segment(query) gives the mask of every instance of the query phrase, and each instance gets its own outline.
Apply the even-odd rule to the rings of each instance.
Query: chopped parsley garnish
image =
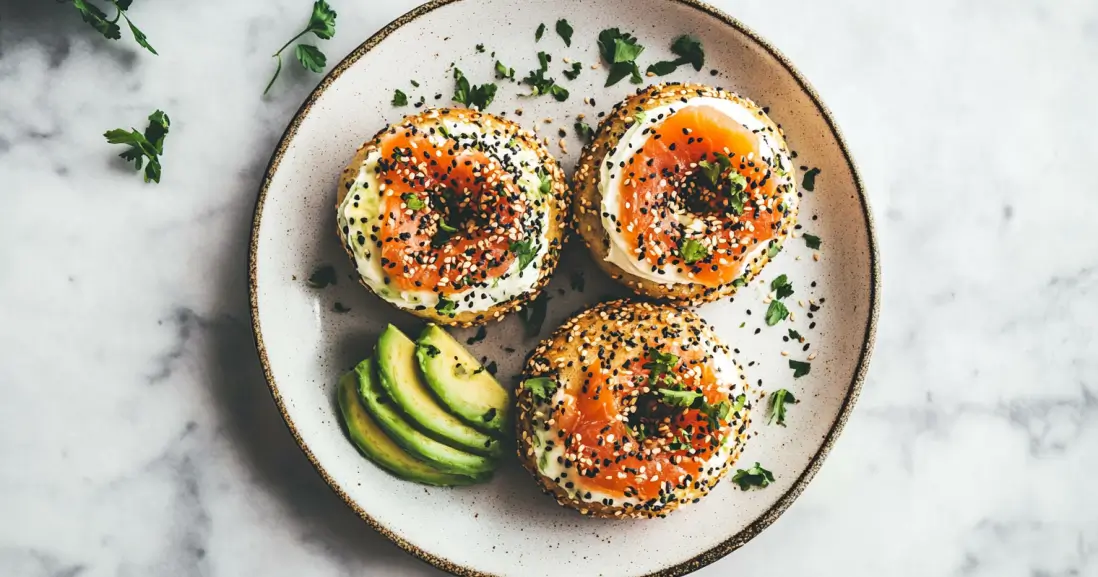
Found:
[[[574,127],[578,137],[583,141],[586,142],[590,141],[594,135],[594,129],[588,124],[581,121],[576,121]]]
[[[137,43],[155,55],[159,55],[155,49],[148,43],[146,35],[132,23],[128,16],[127,12],[133,0],[111,0],[117,12],[113,19],[108,19],[107,14],[93,4],[85,0],[72,0],[72,5],[80,14],[83,21],[91,26],[106,38],[112,40],[117,40],[121,38],[121,31],[118,21],[120,17],[126,20],[127,24]]]
[[[420,344],[419,347],[423,348],[426,355],[431,358],[437,357],[441,353],[440,349],[435,346],[431,344]]]
[[[414,210],[419,210],[426,207],[426,203],[414,193],[406,193],[401,196],[402,199],[409,209]]]
[[[550,298],[546,292],[542,292],[535,300],[526,307],[518,311],[518,316],[523,323],[525,328],[525,333],[527,337],[533,337],[539,334],[546,318],[547,310],[547,303]]]
[[[405,106],[408,104],[408,100],[407,96],[402,90],[396,89],[393,97],[391,102],[392,106],[396,107]]]
[[[706,258],[709,254],[708,249],[698,241],[694,239],[686,239],[680,247],[680,251],[683,259],[686,264],[693,264]]]
[[[566,69],[563,73],[568,80],[575,80],[580,74],[582,70],[582,64],[578,62],[573,62],[570,70]]]
[[[451,135],[444,123],[440,123],[436,128],[438,132],[442,135],[447,138],[451,138]]]
[[[567,99],[569,95],[568,91],[555,83],[555,79],[544,76],[548,70],[548,66],[552,59],[551,56],[544,52],[539,52],[538,56],[539,60],[539,69],[529,72],[527,76],[523,79],[523,83],[533,87],[533,92],[531,96],[550,94],[558,101],[563,101]]]
[[[719,185],[721,180],[721,175],[726,171],[732,168],[732,164],[731,159],[726,155],[719,152],[715,154],[715,161],[711,162],[710,161],[702,160],[697,163],[699,167],[703,170],[703,174],[711,185],[715,187]],[[732,173],[738,175],[738,173]]]
[[[646,115],[644,111],[639,111],[633,115],[633,120],[634,118],[635,123],[639,124],[644,122],[646,118]]]
[[[444,218],[440,218],[439,223],[439,228],[444,231],[450,233],[457,232],[458,229],[449,225]]]
[[[767,250],[767,257],[772,259],[781,252],[783,246],[776,242],[772,242]]]
[[[555,28],[557,32],[565,42],[566,46],[570,47],[573,33],[573,28],[565,19],[561,19],[556,22]]]
[[[313,288],[324,288],[330,285],[335,285],[337,281],[337,276],[334,267],[330,265],[322,265],[315,270],[310,276],[307,281],[308,285]]]
[[[537,29],[535,35],[535,40],[539,42],[544,34],[546,27],[544,23],[541,23]]]
[[[553,187],[553,183],[547,171],[539,169],[537,173],[540,180],[539,187],[539,193],[546,195],[551,193]]]
[[[103,134],[109,144],[129,144],[128,149],[118,155],[122,158],[135,164],[135,170],[141,170],[144,162],[144,181],[159,183],[162,172],[160,157],[163,153],[163,144],[170,127],[170,119],[163,111],[157,110],[148,117],[149,123],[143,133],[133,129],[129,131],[122,129],[109,130]]]
[[[772,299],[765,315],[765,321],[768,326],[773,326],[785,319],[789,316],[789,312],[786,306],[782,302],[777,299]]]
[[[570,285],[572,289],[576,291],[583,292],[585,284],[585,279],[582,271],[574,271],[570,277]]]
[[[776,424],[781,426],[785,426],[786,408],[786,403],[795,404],[799,402],[790,391],[784,389],[780,389],[771,393],[769,401],[770,415],[768,424],[772,425]]]
[[[483,111],[488,107],[494,98],[497,90],[497,86],[491,83],[487,83],[479,85],[471,85],[460,69],[454,67],[454,78],[456,83],[455,90],[453,97],[454,101],[465,105],[471,108],[476,108]]]
[[[662,353],[654,349],[650,349],[645,357],[649,360],[643,364],[643,368],[650,370],[649,379],[649,384],[657,384],[664,375],[670,375],[679,362],[679,357],[671,353]]]
[[[736,398],[734,403],[731,408],[731,413],[738,413],[744,409],[746,402],[747,398],[745,394],[739,394]]]
[[[478,54],[479,53],[483,53],[485,52],[485,48],[484,44],[476,44],[475,48]]]
[[[435,307],[435,310],[439,313],[445,315],[454,316],[456,313],[457,303],[454,301],[441,297]]]
[[[797,331],[789,327],[788,332],[789,338],[795,341],[799,341],[803,338],[801,334]]]
[[[747,470],[739,469],[732,478],[732,482],[737,484],[741,490],[745,491],[752,487],[764,488],[774,481],[774,476],[771,472],[761,467],[760,463],[756,462],[754,466]]]
[[[534,397],[543,401],[550,399],[556,391],[558,387],[557,381],[550,377],[537,377],[528,379],[523,382],[523,388],[529,391]]]
[[[802,187],[807,191],[814,191],[816,177],[821,173],[821,169],[817,168],[812,168],[805,173],[803,179]]]
[[[806,232],[803,236],[805,242],[808,248],[814,250],[818,250],[822,243],[820,237],[807,233]]]
[[[668,405],[676,407],[689,408],[699,399],[704,399],[704,395],[700,392],[687,390],[675,390],[667,388],[663,388],[656,391],[662,396],[661,401]]]
[[[273,56],[277,61],[277,66],[274,75],[264,91],[266,95],[281,72],[282,64],[281,54],[291,44],[308,33],[312,33],[317,37],[324,40],[331,39],[335,33],[335,22],[337,14],[328,4],[325,0],[317,0],[314,4],[312,13],[307,27],[284,45]],[[326,56],[315,46],[302,44],[295,47],[295,55],[303,67],[313,72],[321,73],[326,65]],[[74,0],[74,2],[79,1],[83,4],[83,0]],[[130,2],[126,1],[127,7]]]
[[[776,292],[776,299],[783,299],[793,294],[794,292],[792,285],[788,280],[787,275],[782,274],[772,280],[770,286],[772,290]]]
[[[417,88],[420,87],[420,83],[415,80],[411,80],[410,83],[412,86]]]
[[[649,66],[647,71],[662,76],[675,71],[679,65],[688,64],[693,66],[696,71],[700,71],[704,65],[705,55],[700,40],[688,35],[684,35],[677,38],[673,43],[671,48],[672,52],[679,57],[673,61],[662,61]]]
[[[803,362],[794,360],[789,360],[789,366],[794,372],[794,378],[799,378],[810,373],[811,364],[807,362]]]
[[[337,313],[348,313],[351,309],[347,307],[342,303],[338,301],[334,303],[332,310]]]
[[[467,344],[470,345],[483,341],[487,337],[487,332],[486,327],[482,326],[478,327],[477,331],[473,337],[466,339]]]
[[[525,270],[534,260],[538,251],[538,247],[531,239],[527,239],[520,242],[512,242],[509,247],[510,252],[514,253],[517,257],[519,262],[519,271]]]
[[[636,38],[630,34],[621,32],[618,28],[611,28],[602,31],[598,38],[598,44],[601,56],[610,66],[610,71],[605,86],[612,86],[627,76],[631,76],[631,82],[635,84],[644,82],[635,59],[643,52],[644,47],[638,44]]]
[[[497,60],[495,63],[495,69],[496,77],[500,79],[507,79],[514,80],[515,70],[506,66]]]

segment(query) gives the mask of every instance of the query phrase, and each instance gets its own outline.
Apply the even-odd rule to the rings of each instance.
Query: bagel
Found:
[[[525,467],[559,503],[586,515],[609,518],[661,518],[685,503],[697,502],[717,483],[740,454],[750,422],[747,379],[713,331],[696,313],[665,304],[644,302],[616,301],[599,304],[571,318],[530,354],[517,395],[517,433],[519,458]]]
[[[753,277],[775,256],[795,225],[798,203],[793,162],[781,130],[758,105],[733,93],[697,84],[660,84],[642,90],[618,105],[602,122],[593,141],[585,147],[573,179],[575,219],[579,232],[601,268],[638,294],[697,305],[731,295]]]
[[[336,207],[339,236],[365,287],[394,306],[440,324],[464,326],[483,324],[522,307],[539,293],[555,268],[569,217],[567,181],[557,162],[535,137],[510,121],[469,109],[431,109],[386,128],[361,147],[341,175]]]

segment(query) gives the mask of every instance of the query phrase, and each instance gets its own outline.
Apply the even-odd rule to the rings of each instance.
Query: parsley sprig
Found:
[[[732,482],[738,485],[740,489],[745,491],[752,487],[765,488],[775,480],[772,472],[762,467],[757,461],[752,468],[745,470],[739,468],[732,478]]]
[[[124,19],[137,43],[155,55],[158,55],[157,51],[149,44],[146,36],[140,29],[135,26],[126,13],[132,4],[132,0],[110,0],[110,4],[116,8],[116,14],[112,19],[108,19],[106,13],[88,0],[71,0],[72,5],[80,14],[83,20],[106,38],[113,40],[121,39],[121,28],[119,24],[119,19]]]
[[[141,170],[144,163],[144,181],[160,183],[161,171],[160,157],[163,153],[163,142],[169,130],[170,119],[162,110],[157,110],[148,117],[149,124],[143,133],[136,130],[114,129],[103,133],[109,144],[126,144],[131,147],[119,155],[123,159],[134,162],[136,170]]]
[[[276,71],[264,91],[264,96],[268,93],[281,72],[282,66],[282,52],[292,44],[303,36],[310,33],[321,39],[327,40],[332,38],[335,33],[335,22],[337,14],[328,4],[325,0],[317,0],[314,4],[308,25],[300,32],[279,49],[273,56],[277,61]],[[326,65],[326,56],[314,45],[298,44],[295,48],[295,56],[304,68],[313,72],[319,73],[323,71]]]
[[[651,72],[657,75],[662,76],[672,73],[681,65],[686,64],[692,65],[696,71],[700,71],[704,65],[705,55],[701,42],[696,38],[688,35],[684,35],[675,39],[670,50],[679,57],[672,61],[662,61],[651,65],[647,68],[647,72]]]
[[[461,70],[454,67],[455,91],[452,97],[454,101],[465,105],[471,108],[476,108],[483,111],[488,107],[495,97],[497,90],[497,86],[493,83],[487,83],[479,85],[471,85],[469,81],[464,75]]]
[[[623,33],[617,28],[611,28],[602,31],[598,38],[598,44],[601,56],[610,66],[610,71],[605,86],[612,86],[627,76],[631,76],[631,83],[638,84],[644,82],[635,59],[645,50],[643,46],[639,44],[636,37],[628,33]]]

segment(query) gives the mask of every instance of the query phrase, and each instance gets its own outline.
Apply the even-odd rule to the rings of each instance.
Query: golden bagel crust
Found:
[[[487,132],[497,130],[506,135],[512,135],[523,147],[535,152],[543,167],[547,170],[552,181],[551,202],[546,203],[549,211],[548,228],[545,238],[549,244],[549,250],[539,271],[539,277],[533,289],[506,301],[498,303],[483,311],[463,311],[453,316],[441,314],[431,307],[401,309],[441,325],[468,327],[481,325],[494,320],[500,320],[504,315],[517,311],[537,297],[548,282],[557,264],[571,216],[568,206],[570,193],[564,172],[556,160],[534,135],[513,122],[496,116],[471,109],[457,108],[429,109],[399,121],[396,127],[407,123],[426,128],[437,126],[442,119],[478,124]],[[336,199],[337,212],[351,189],[361,167],[372,152],[378,150],[381,138],[392,126],[382,129],[370,140],[359,147],[353,159],[342,171]],[[355,256],[347,247],[347,239],[337,224],[337,230],[345,251],[354,263]],[[360,277],[360,283],[370,291],[374,291]]]
[[[598,127],[596,136],[583,150],[573,178],[575,226],[598,264],[605,272],[638,294],[695,305],[714,301],[734,294],[738,288],[751,281],[779,250],[796,223],[796,209],[792,210],[784,222],[780,233],[770,241],[772,249],[763,252],[744,265],[744,273],[732,282],[714,287],[693,283],[662,284],[631,274],[608,260],[610,241],[601,219],[601,195],[599,188],[602,162],[635,120],[634,115],[638,112],[681,102],[682,98],[707,97],[719,98],[736,102],[755,113],[771,130],[771,134],[782,150],[788,151],[783,132],[755,103],[734,93],[699,84],[664,83],[642,89],[616,106]]]
[[[579,350],[585,343],[596,342],[607,329],[628,331],[642,341],[647,337],[659,342],[665,329],[672,326],[688,326],[715,343],[719,350],[725,349],[708,324],[692,311],[672,305],[625,300],[600,303],[579,313],[568,320],[530,354],[523,372],[522,379],[554,375],[561,384],[583,379],[585,370],[581,365]],[[537,399],[524,384],[516,390],[516,431],[518,456],[521,463],[535,478],[544,492],[552,496],[563,506],[576,510],[584,515],[603,518],[650,518],[663,517],[684,504],[697,501],[715,487],[739,456],[747,439],[751,420],[751,388],[741,366],[736,365],[736,375],[727,376],[736,380],[733,396],[739,393],[747,394],[749,400],[740,414],[739,421],[732,420],[734,438],[719,471],[705,478],[701,486],[684,492],[676,490],[676,498],[656,508],[637,503],[627,507],[620,501],[609,504],[600,501],[580,499],[579,491],[574,495],[556,479],[542,473],[537,463],[541,448],[535,438],[536,427],[545,427],[544,416],[548,405]],[[616,350],[624,350],[616,344]]]

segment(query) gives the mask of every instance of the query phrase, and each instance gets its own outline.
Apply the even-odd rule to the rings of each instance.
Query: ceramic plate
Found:
[[[362,518],[409,552],[445,570],[464,575],[681,575],[720,558],[756,535],[787,508],[814,475],[847,419],[865,373],[874,333],[879,275],[870,215],[858,175],[834,123],[814,92],[777,51],[726,14],[688,0],[633,0],[625,11],[618,0],[445,0],[427,4],[402,17],[365,42],[328,75],[295,116],[273,156],[257,202],[250,257],[251,302],[256,344],[273,396],[297,441],[325,480]],[[708,62],[700,73],[686,66],[664,80],[704,82],[737,91],[770,109],[770,115],[783,126],[800,166],[820,168],[814,191],[804,191],[800,213],[803,230],[823,238],[819,261],[801,238],[795,238],[757,280],[733,299],[704,306],[699,311],[738,352],[751,380],[766,390],[788,387],[803,401],[791,408],[787,427],[769,426],[758,416],[740,467],[759,461],[777,476],[770,488],[743,492],[726,480],[707,499],[658,520],[616,521],[585,518],[545,497],[516,460],[507,461],[490,484],[462,489],[427,488],[392,478],[361,457],[340,430],[332,392],[339,374],[367,355],[386,322],[415,333],[422,323],[378,300],[357,284],[336,235],[334,206],[337,177],[358,146],[383,127],[416,110],[390,106],[395,88],[405,91],[414,104],[422,95],[429,105],[449,105],[454,83],[448,65],[455,62],[474,83],[491,82],[495,58],[516,69],[519,78],[536,67],[539,49],[554,55],[553,75],[572,92],[568,101],[524,97],[522,84],[503,84],[489,109],[551,137],[553,152],[570,171],[581,148],[571,128],[577,113],[591,121],[635,89],[627,80],[605,89],[606,68],[590,69],[598,59],[596,35],[608,26],[634,32],[646,47],[641,66],[669,58],[672,39],[687,32],[703,40]],[[596,268],[582,244],[569,244],[552,283],[543,337],[575,310],[602,299],[626,294]],[[500,381],[512,387],[525,354],[536,344],[515,315],[487,327],[487,339],[471,346],[476,354],[497,362]],[[793,320],[769,328],[764,323],[766,283],[784,272],[794,283]],[[319,265],[335,265],[339,283],[322,290],[311,288],[305,281]],[[555,21],[565,16],[576,30],[570,49],[553,30]],[[561,73],[563,56],[585,64],[580,78],[567,82]],[[794,380],[788,359],[805,360],[813,354],[810,374]],[[804,335],[811,348],[784,341],[790,327]],[[558,128],[569,131],[567,153],[558,148]],[[534,30],[546,22],[545,36],[535,44]],[[474,330],[458,330],[459,338],[473,336]],[[582,276],[583,291],[571,286]],[[336,313],[336,302],[351,310]]]

